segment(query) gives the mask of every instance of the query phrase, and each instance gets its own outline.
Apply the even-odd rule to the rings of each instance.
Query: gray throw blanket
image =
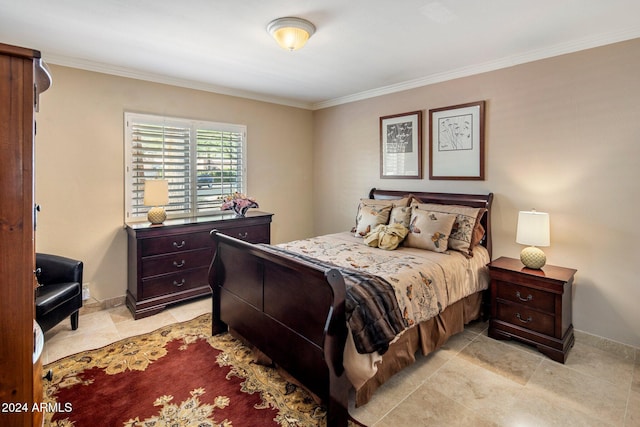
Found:
[[[349,324],[357,351],[364,354],[376,352],[383,354],[388,350],[389,344],[406,327],[392,285],[381,277],[354,269],[347,268],[277,247],[266,245],[260,245],[267,249],[326,269],[337,269],[344,277],[346,289],[346,299],[345,304],[346,318]]]

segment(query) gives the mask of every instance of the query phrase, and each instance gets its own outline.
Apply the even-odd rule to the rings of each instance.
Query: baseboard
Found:
[[[125,301],[125,295],[104,300],[98,300],[94,298],[90,298],[83,302],[83,306],[80,310],[80,315],[84,314],[91,313],[119,306],[124,305]]]

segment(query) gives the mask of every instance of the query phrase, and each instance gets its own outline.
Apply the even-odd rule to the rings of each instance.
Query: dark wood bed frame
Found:
[[[342,361],[347,331],[345,312],[345,285],[342,275],[335,269],[326,269],[270,252],[259,246],[230,237],[213,230],[211,234],[216,246],[216,252],[209,273],[209,278],[213,293],[213,335],[230,330],[254,346],[320,398],[327,407],[327,426],[346,426],[348,418],[348,393],[351,386],[345,374]],[[491,252],[491,231],[490,210],[493,194],[479,195],[378,190],[374,188],[369,193],[370,199],[399,199],[411,194],[425,203],[451,204],[487,208],[481,222],[487,232],[481,244]]]

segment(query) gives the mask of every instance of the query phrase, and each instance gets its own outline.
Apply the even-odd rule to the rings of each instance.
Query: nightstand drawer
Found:
[[[270,239],[270,228],[267,226],[253,226],[251,227],[223,228],[219,229],[219,232],[226,235],[242,240],[252,243],[269,243]]]
[[[502,281],[497,280],[497,298],[521,304],[529,308],[533,308],[550,313],[555,313],[555,298],[554,294]]]
[[[208,284],[208,267],[190,270],[179,273],[154,277],[149,279],[143,279],[142,284],[142,294],[141,298],[149,298],[162,295],[166,295],[194,288]]]
[[[177,252],[209,247],[213,247],[213,243],[209,233],[191,233],[187,234],[181,234],[172,236],[160,237],[148,239],[144,239],[142,242],[142,257],[147,256]]]
[[[174,273],[195,268],[204,267],[209,267],[213,254],[213,248],[206,248],[192,251],[168,254],[144,258],[142,261],[142,278],[163,274]]]
[[[498,319],[533,331],[552,336],[554,335],[554,328],[555,316],[546,314],[535,310],[530,309],[521,304],[504,303],[498,300],[496,318]]]

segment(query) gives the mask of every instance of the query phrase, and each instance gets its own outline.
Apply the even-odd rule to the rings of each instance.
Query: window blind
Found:
[[[245,193],[246,159],[246,126],[235,125],[125,113],[125,151],[127,159],[125,183],[126,191],[125,221],[145,220],[149,207],[143,204],[144,180],[163,178],[169,181],[169,204],[164,207],[169,217],[181,217],[205,215],[219,210],[225,196],[236,191]]]

